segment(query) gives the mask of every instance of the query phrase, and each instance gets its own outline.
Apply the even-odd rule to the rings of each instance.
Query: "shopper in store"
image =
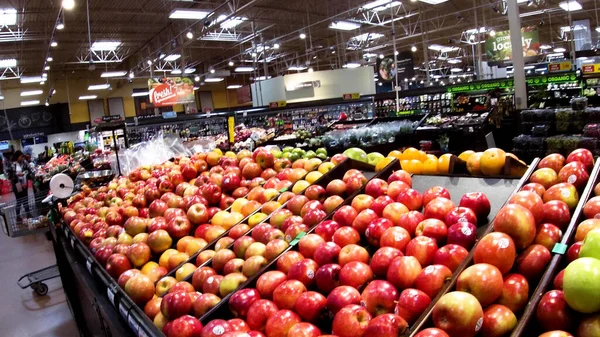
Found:
[[[28,197],[28,178],[33,176],[31,165],[26,161],[24,153],[18,150],[13,153],[12,160],[7,167],[7,174],[12,186],[16,199],[16,208],[17,222],[22,220],[20,213],[23,207],[26,215],[27,215],[30,211],[27,195]]]

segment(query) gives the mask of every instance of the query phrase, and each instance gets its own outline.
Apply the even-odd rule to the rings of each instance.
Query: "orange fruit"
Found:
[[[375,168],[375,172],[379,172],[382,170],[393,161],[397,158],[389,156],[385,158],[380,160],[379,161],[376,165]]]
[[[466,161],[464,162],[468,161],[469,157],[474,154],[475,154],[475,152],[471,150],[468,150],[463,152],[457,157],[460,159]]]
[[[471,155],[467,161],[467,168],[468,172],[472,175],[480,175],[482,174],[480,166],[480,160],[483,153],[482,152],[478,152],[472,155]]]
[[[496,148],[491,148],[485,151],[484,151],[480,159],[480,164],[481,170],[484,175],[497,175],[501,174],[505,164],[506,158],[506,153],[502,149]]]
[[[416,174],[422,174],[423,168],[423,163],[420,161],[416,159],[411,159],[413,160],[407,160],[401,161],[401,166],[403,170],[409,172],[407,173]]]
[[[450,161],[452,157],[452,154],[443,154],[438,160],[438,171],[441,173],[448,173],[449,171]]]
[[[401,157],[400,160],[420,160],[421,156],[420,151],[412,147],[410,147],[405,150],[400,157]]]
[[[396,150],[391,151],[388,155],[388,157],[393,157],[399,159],[401,159],[402,151]]]
[[[437,158],[427,158],[423,163],[423,168],[422,173],[428,175],[436,175],[438,172],[438,162]]]

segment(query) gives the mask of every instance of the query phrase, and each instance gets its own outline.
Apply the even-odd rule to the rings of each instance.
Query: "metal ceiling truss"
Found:
[[[19,67],[10,67],[6,68],[0,69],[0,80],[3,80],[18,79],[22,76],[23,72],[21,71]]]
[[[116,49],[118,50],[106,51],[96,51],[94,50],[82,51],[78,57],[77,55],[77,63],[112,63],[120,63],[128,56],[129,49]]]

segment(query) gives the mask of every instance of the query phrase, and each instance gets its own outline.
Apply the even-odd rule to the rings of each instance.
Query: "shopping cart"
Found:
[[[51,215],[54,211],[49,203],[43,202],[48,196],[48,191],[46,190],[6,203],[0,203],[0,220],[4,233],[10,237],[18,237],[40,233],[49,233],[49,227]],[[57,264],[27,274],[21,277],[16,283],[23,289],[30,287],[40,296],[46,295],[48,291],[48,286],[42,282],[59,276],[59,272]],[[28,283],[23,280],[27,279]]]

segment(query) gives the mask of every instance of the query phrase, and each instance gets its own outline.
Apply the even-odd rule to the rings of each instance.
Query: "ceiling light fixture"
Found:
[[[228,63],[228,65],[231,66],[229,67],[234,66],[234,62],[230,60]]]
[[[103,78],[120,77],[124,76],[128,73],[125,71],[114,71],[110,72],[103,72],[100,77]]]
[[[20,94],[21,97],[34,96],[40,95],[43,94],[43,90],[32,90],[28,91],[22,91]]]
[[[190,74],[196,71],[196,69],[194,68],[186,68],[184,71],[185,74]]]
[[[213,68],[212,68],[208,71],[212,74],[216,73],[215,72],[215,69]]]
[[[369,41],[374,40],[380,38],[384,36],[384,34],[376,33],[365,33],[353,37],[351,38],[352,40],[363,41]]]
[[[40,76],[33,76],[29,77],[21,77],[20,79],[20,83],[25,84],[30,83],[34,83],[43,81],[43,78]]]
[[[308,72],[311,73],[315,72],[314,71],[314,70],[311,66],[309,69],[308,67]]]
[[[566,0],[568,1],[563,1],[559,3],[559,7],[566,11],[575,11],[580,10],[582,9],[582,5],[578,2],[575,0]]]
[[[361,7],[363,9],[370,10],[378,12],[389,8],[397,6],[402,4],[398,1],[386,0],[375,0],[377,1],[373,1],[366,4]]]
[[[137,97],[148,96],[149,94],[149,92],[147,91],[141,91],[139,92],[133,92],[131,96],[133,97]]]
[[[41,102],[38,100],[32,100],[28,101],[23,101],[21,102],[21,106],[26,106],[37,105]]]
[[[56,29],[59,30],[63,30],[65,27],[64,23],[61,21],[60,20],[57,24]]]
[[[171,74],[176,74],[174,75],[182,74],[182,73],[181,69],[173,69],[172,71],[171,69]],[[169,71],[165,69],[164,71]]]
[[[491,30],[489,33],[489,36],[494,37],[496,36],[496,34],[495,30]]]
[[[147,63],[148,65],[152,65],[152,61],[150,60],[148,60]]]
[[[226,20],[227,16],[228,15],[220,15],[217,20],[217,22],[221,22],[219,26],[223,29],[232,29],[239,25],[245,21],[247,21],[247,17],[234,17]]]
[[[51,47],[57,47],[57,45],[58,45],[56,41],[52,41],[50,44]]]
[[[306,38],[306,34],[304,33],[302,33],[299,35],[300,39],[305,39]]]
[[[210,12],[209,12],[205,10],[195,9],[175,9],[170,12],[169,17],[171,19],[178,19],[197,20],[201,20],[207,17]]]
[[[48,56],[47,58],[47,62],[52,62],[53,61],[53,57],[52,56]]]
[[[412,52],[416,52],[417,51],[417,47],[416,46],[412,46],[411,49]]]
[[[384,55],[383,54],[379,54],[379,58],[382,59],[384,58]]]
[[[75,1],[73,0],[63,0],[62,3],[62,7],[66,10],[72,10],[75,6]]]
[[[199,76],[195,76],[194,79],[195,82],[199,82],[200,81],[200,77]]]
[[[105,90],[110,88],[110,84],[99,84],[97,85],[92,85],[88,86],[88,90],[90,91],[97,90]]]
[[[290,66],[288,69],[288,71],[302,71],[307,69],[307,67],[303,66]]]
[[[449,1],[447,0],[418,0],[420,1],[428,4],[435,5],[443,3]]]
[[[549,45],[543,44],[545,45],[541,45],[540,48],[542,50],[548,50],[553,48]]]
[[[562,53],[566,52],[566,49],[562,47],[557,47],[559,48],[555,48],[554,47],[553,52],[558,53]]]
[[[50,106],[49,101],[46,100],[45,105],[45,106],[49,106],[49,104]]]
[[[273,46],[274,49],[279,49],[280,48],[280,44],[278,43],[274,43]]]
[[[83,95],[85,96],[81,96],[80,95],[79,100],[89,100],[96,99],[97,97],[97,95]]]
[[[224,80],[224,78],[219,77],[216,77],[212,78],[207,78],[206,77],[205,82],[213,83],[218,82],[220,82]]]
[[[234,85],[231,85],[227,86],[227,89],[238,89],[244,86],[237,84]]]
[[[352,69],[360,67],[361,65],[360,63],[350,62],[351,63],[346,63],[343,67],[345,68]]]
[[[0,68],[9,68],[16,67],[17,63],[17,60],[15,59],[4,59],[0,60]]]
[[[332,29],[347,31],[358,29],[362,26],[358,23],[347,21],[335,21],[330,23],[329,28]]]
[[[9,26],[16,25],[17,17],[17,13],[16,9],[8,8],[4,9],[0,9],[0,26]]]
[[[46,65],[44,68],[45,71],[49,71],[50,70],[50,66]]]
[[[113,51],[117,49],[121,46],[122,42],[118,41],[97,41],[92,44],[91,50],[96,51]]]
[[[255,78],[254,77],[254,81],[261,81],[273,78],[270,76],[260,76]]]
[[[246,66],[242,66],[240,67],[236,67],[234,71],[237,72],[250,72],[254,71],[254,68],[252,67]]]
[[[135,76],[134,72],[132,71],[130,72],[129,73],[129,78],[133,79]]]
[[[186,35],[187,38],[189,39],[193,39],[194,36],[192,32],[190,31],[188,31]]]
[[[170,54],[164,58],[164,61],[170,62],[178,60],[181,56],[180,54]]]

